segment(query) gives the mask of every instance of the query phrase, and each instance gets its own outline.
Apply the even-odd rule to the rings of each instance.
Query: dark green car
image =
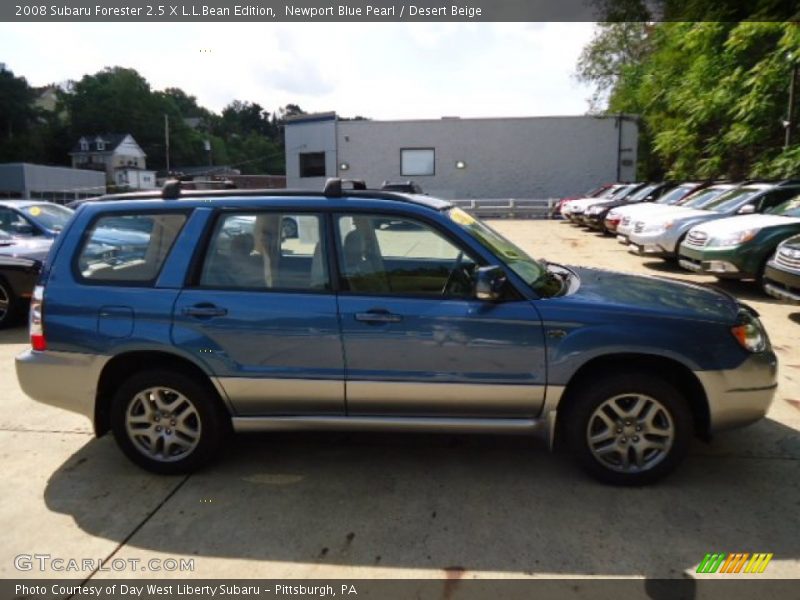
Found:
[[[795,197],[762,214],[742,215],[708,222],[691,229],[679,250],[679,264],[687,270],[715,275],[719,278],[750,279],[762,280],[766,264],[780,242],[800,232],[800,195]]]

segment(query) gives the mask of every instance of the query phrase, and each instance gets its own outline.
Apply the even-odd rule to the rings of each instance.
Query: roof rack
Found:
[[[116,194],[110,194],[96,198],[97,201],[124,200],[154,200],[158,199],[169,200],[200,198],[240,197],[314,197],[341,198],[344,194],[341,184],[352,184],[352,191],[346,195],[355,197],[401,201],[417,204],[421,203],[407,194],[400,192],[368,189],[363,180],[342,180],[338,178],[331,178],[327,180],[323,191],[284,189],[232,189],[227,186],[222,189],[206,189],[200,190],[183,188],[180,181],[175,179],[167,181],[161,190],[141,191]],[[451,205],[446,201],[441,200],[441,208]]]
[[[342,184],[346,183],[351,184],[353,190],[366,190],[368,189],[364,180],[352,180],[336,178],[327,179],[322,193],[327,197],[338,198],[342,196]]]

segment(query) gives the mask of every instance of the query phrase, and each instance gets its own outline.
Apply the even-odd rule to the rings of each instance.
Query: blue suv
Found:
[[[31,349],[16,358],[17,373],[22,389],[35,400],[82,413],[92,420],[97,436],[111,430],[124,453],[140,466],[162,474],[190,471],[214,457],[229,431],[356,430],[516,433],[562,442],[590,474],[611,484],[647,484],[666,474],[684,458],[691,437],[751,423],[765,415],[776,389],[777,361],[756,312],[727,295],[698,285],[536,261],[483,223],[448,202],[428,196],[367,190],[361,181],[344,190],[341,180],[331,179],[323,192],[182,191],[175,183],[160,193],[129,195],[83,204],[55,241],[34,294],[30,314]],[[110,230],[147,232],[145,251],[100,261],[87,250]],[[287,238],[281,225],[288,216],[297,224],[297,236]]]

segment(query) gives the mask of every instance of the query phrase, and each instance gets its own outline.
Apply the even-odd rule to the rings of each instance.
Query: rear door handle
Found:
[[[401,322],[404,318],[400,315],[394,314],[384,310],[376,310],[378,309],[365,312],[355,313],[355,320],[368,323],[392,323]]]
[[[216,306],[212,304],[200,304],[185,308],[181,311],[185,315],[194,317],[207,318],[227,315],[227,309]]]

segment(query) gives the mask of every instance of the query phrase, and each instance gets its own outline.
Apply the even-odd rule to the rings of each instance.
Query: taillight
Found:
[[[44,292],[44,287],[38,284],[34,289],[30,304],[29,323],[30,342],[33,350],[40,351],[46,350],[46,342],[43,329],[42,314],[43,316]]]

